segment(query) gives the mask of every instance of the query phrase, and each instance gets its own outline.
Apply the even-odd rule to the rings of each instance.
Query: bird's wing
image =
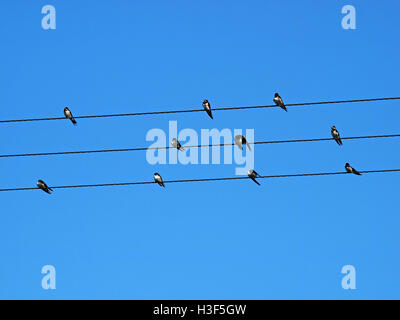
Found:
[[[239,148],[242,149],[242,137],[238,136],[237,137],[236,135],[234,140],[236,145],[238,145]]]
[[[250,151],[252,151],[252,150],[249,143],[246,141],[246,144]]]

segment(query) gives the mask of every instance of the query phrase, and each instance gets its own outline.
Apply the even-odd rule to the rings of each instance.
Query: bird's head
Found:
[[[337,127],[333,126],[332,125],[331,130],[336,130],[336,128]]]
[[[279,94],[277,93],[276,92],[274,96],[276,97],[279,97]]]

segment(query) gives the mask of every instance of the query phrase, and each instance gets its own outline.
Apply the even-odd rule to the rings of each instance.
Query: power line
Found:
[[[174,149],[175,147],[170,146],[166,147],[148,147],[132,148],[110,149],[87,150],[75,151],[52,152],[36,153],[9,154],[0,155],[0,158],[23,157],[43,156],[66,155],[84,154],[117,152],[140,151],[153,150]],[[332,138],[315,138],[311,139],[305,139],[283,140],[262,141],[256,142],[249,142],[249,144],[254,145],[273,144],[288,143],[311,142],[330,141],[335,139]],[[366,139],[389,138],[400,137],[400,134],[391,134],[387,135],[358,136],[352,137],[341,137],[342,140],[353,140]],[[185,148],[219,147],[226,146],[234,146],[234,143],[222,144],[196,145],[182,146]]]
[[[110,114],[93,115],[81,116],[76,116],[75,119],[103,118],[117,117],[138,116],[150,115],[169,114],[185,113],[196,112],[204,112],[204,109],[188,109],[186,110],[176,110],[162,111],[144,112],[132,113]],[[286,106],[294,107],[301,106],[306,106],[323,105],[330,104],[351,103],[364,102],[381,101],[396,100],[400,100],[400,97],[386,97],[382,98],[359,99],[351,100],[324,101],[318,102],[310,102],[290,104],[286,104]],[[37,121],[65,120],[68,120],[64,117],[49,117],[47,118],[32,118],[22,119],[4,120],[0,120],[0,123],[32,122]],[[252,109],[273,108],[280,107],[276,105],[264,105],[262,106],[254,106],[232,107],[220,107],[212,108],[212,111],[220,111],[237,110]]]
[[[105,187],[122,186],[141,185],[154,184],[157,182],[151,181],[145,181],[141,182],[137,182],[115,183],[93,184],[81,185],[57,186],[51,187],[53,189],[63,189],[82,188]],[[326,172],[322,173],[312,173],[290,174],[275,175],[263,176],[256,178],[259,179],[287,178],[296,177],[303,177],[326,176],[339,175],[352,174],[345,172]],[[184,183],[201,182],[220,181],[241,180],[245,179],[249,179],[249,177],[244,176],[240,177],[235,177],[213,178],[193,179],[164,181],[164,184],[175,183]],[[400,169],[390,169],[386,170],[378,170],[358,171],[363,174],[378,173],[389,173],[400,172]],[[15,191],[20,191],[39,190],[41,189],[29,187],[27,188],[16,188],[0,189],[0,192]]]

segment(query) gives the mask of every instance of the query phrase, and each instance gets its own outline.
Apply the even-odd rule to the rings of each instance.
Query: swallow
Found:
[[[176,147],[179,151],[183,151],[184,149],[181,145],[179,141],[175,138],[173,138],[171,142],[171,144],[175,149]]]
[[[351,166],[349,163],[346,163],[345,168],[347,173],[352,173],[356,175],[361,175],[361,173],[360,173],[355,169],[352,167]]]
[[[75,125],[77,125],[77,122],[73,116],[71,111],[70,111],[68,107],[65,107],[64,110],[64,114],[66,118],[71,120],[71,122]]]
[[[276,94],[275,92],[275,96],[274,96],[273,100],[277,106],[281,107],[281,108],[287,112],[287,109],[282,99],[277,92]]]
[[[37,185],[38,188],[49,194],[51,194],[51,193],[53,190],[49,187],[47,185],[43,180],[38,180]]]
[[[339,132],[338,131],[335,126],[332,126],[331,129],[331,133],[333,138],[337,143],[340,147],[342,144],[342,143]]]
[[[243,150],[243,144],[247,145],[247,146],[251,152],[252,150],[249,143],[247,142],[246,138],[242,135],[236,135],[234,138],[235,145],[236,144],[239,148],[239,149]]]
[[[248,172],[249,179],[250,177],[257,185],[261,185],[260,184],[256,179],[257,177],[261,177],[260,176],[257,172],[252,169],[251,168]]]
[[[160,174],[156,173],[154,173],[154,181],[160,185],[160,186],[165,187],[162,177],[161,178]]]
[[[203,104],[202,104],[205,110],[211,119],[213,119],[211,108],[209,101],[206,98],[203,102]]]

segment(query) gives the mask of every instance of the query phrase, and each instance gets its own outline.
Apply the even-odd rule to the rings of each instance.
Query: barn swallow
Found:
[[[342,143],[339,132],[338,131],[335,126],[332,126],[331,128],[331,132],[332,136],[339,146],[343,145],[342,144]]]
[[[274,96],[273,100],[277,106],[281,107],[281,108],[287,112],[287,109],[282,99],[277,92],[276,94],[275,92],[275,96]]]
[[[68,107],[65,107],[64,110],[64,114],[66,118],[71,120],[71,122],[75,125],[77,125],[77,122],[73,116],[71,111],[70,111]]]
[[[242,135],[236,135],[234,138],[235,145],[236,144],[239,148],[239,149],[243,150],[243,144],[247,145],[247,146],[251,152],[252,150],[249,143],[247,142],[246,138]]]
[[[360,173],[355,169],[352,167],[351,166],[349,163],[346,163],[345,168],[347,172],[348,173],[352,173],[356,175],[361,175],[361,173]]]
[[[213,119],[211,108],[209,101],[206,98],[203,102],[203,104],[202,104],[205,110],[211,119]]]
[[[156,173],[154,173],[154,181],[160,185],[160,186],[165,187],[165,185],[164,185],[162,177],[161,178],[160,174]]]
[[[38,188],[49,194],[51,194],[51,193],[53,190],[49,187],[47,185],[43,180],[38,180],[37,185]]]
[[[181,145],[179,141],[175,138],[173,138],[171,142],[171,143],[173,147],[178,149],[179,151],[183,151],[184,149]]]
[[[257,185],[261,185],[260,184],[256,179],[257,177],[261,177],[260,176],[257,172],[252,169],[251,168],[248,172],[249,179],[250,177]]]

